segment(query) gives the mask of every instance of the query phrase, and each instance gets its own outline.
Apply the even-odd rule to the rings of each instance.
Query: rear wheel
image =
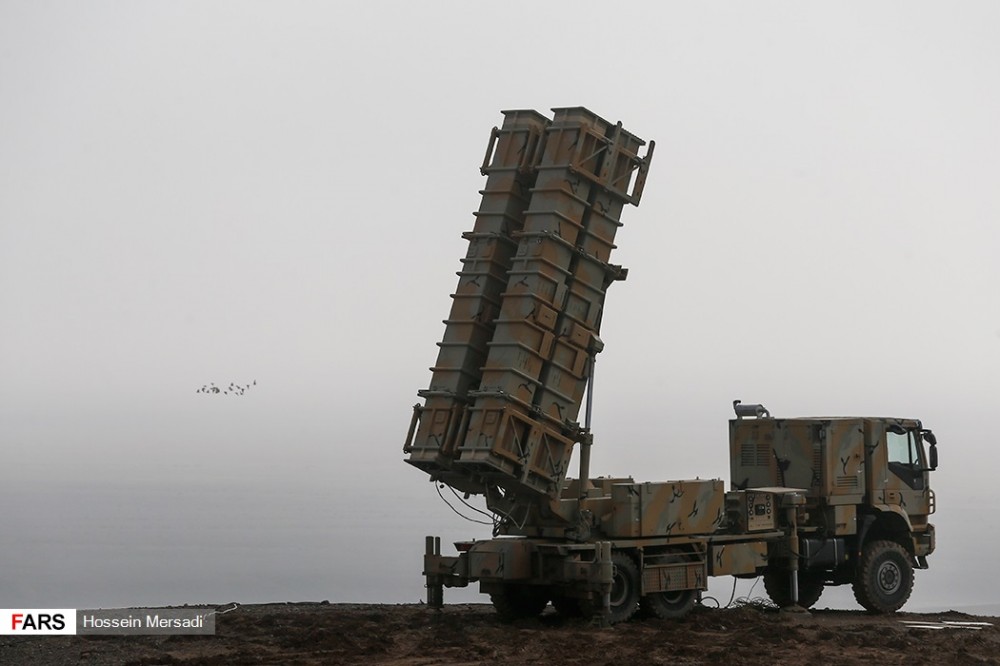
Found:
[[[640,603],[643,611],[662,619],[676,619],[684,616],[692,610],[697,600],[697,590],[683,590],[681,591],[660,592],[648,594],[642,598]]]
[[[633,559],[623,552],[612,553],[612,561],[614,568],[612,587],[610,595],[610,623],[615,624],[626,621],[633,617],[638,610],[640,594],[640,575],[638,567]]]
[[[790,571],[784,568],[773,568],[764,572],[764,583],[765,591],[773,602],[781,608],[792,606],[792,597]],[[798,605],[803,608],[810,608],[819,600],[824,588],[824,577],[822,573],[798,570]]]
[[[876,541],[865,546],[857,571],[853,587],[856,600],[867,610],[874,613],[891,613],[902,607],[908,599],[912,591],[913,583],[913,567],[908,553],[900,544],[890,541]]]
[[[508,623],[523,618],[535,617],[541,614],[548,603],[548,592],[545,587],[528,585],[508,584],[501,591],[490,594],[491,600],[501,622]]]

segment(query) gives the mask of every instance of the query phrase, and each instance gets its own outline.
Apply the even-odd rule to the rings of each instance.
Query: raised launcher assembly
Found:
[[[639,203],[654,147],[639,155],[645,141],[582,107],[554,108],[552,120],[533,110],[504,111],[503,126],[493,129],[481,172],[488,177],[473,230],[463,235],[469,242],[450,313],[429,388],[419,392],[426,404],[416,405],[404,448],[409,463],[463,492],[488,494],[492,486],[514,496],[559,496],[574,443],[586,441],[589,434],[577,421],[595,354],[602,350],[599,333],[606,290],[613,281],[626,278],[626,270],[609,262],[624,205]]]
[[[482,170],[488,179],[463,266],[430,387],[420,393],[426,404],[415,406],[404,446],[407,461],[458,492],[482,494],[494,520],[492,539],[456,542],[456,555],[441,554],[439,537],[426,537],[423,564],[428,607],[441,608],[444,589],[478,583],[504,621],[537,616],[551,603],[559,614],[591,617],[610,624],[627,620],[641,608],[660,619],[679,618],[693,609],[712,576],[763,577],[765,593],[780,607],[802,610],[816,603],[825,587],[852,584],[857,602],[871,612],[888,613],[903,607],[911,593],[915,569],[924,569],[935,546],[934,525],[928,521],[936,504],[929,473],[937,468],[936,437],[917,420],[892,418],[774,418],[763,405],[734,402],[735,419],[730,421],[730,489],[718,478],[637,483],[633,478],[592,477],[588,471],[592,434],[576,420],[593,375],[606,289],[626,272],[610,260],[623,206],[639,201],[654,145],[640,158],[641,139],[579,107],[556,109],[552,121],[535,111],[509,111],[491,138]],[[581,443],[579,478],[565,478],[574,444]]]

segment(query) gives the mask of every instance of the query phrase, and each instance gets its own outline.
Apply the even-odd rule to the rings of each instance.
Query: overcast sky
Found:
[[[727,425],[733,399],[764,403],[774,415],[888,415],[920,418],[939,435],[942,468],[936,474],[938,551],[918,576],[912,606],[960,605],[1000,600],[993,563],[1000,520],[994,507],[999,463],[991,428],[1000,396],[1000,129],[1000,6],[992,2],[508,3],[1,2],[0,25],[0,500],[18,510],[0,512],[0,560],[19,563],[0,576],[0,597],[16,605],[92,605],[279,600],[412,601],[421,598],[420,557],[423,533],[456,539],[489,534],[453,515],[400,450],[417,390],[427,385],[479,195],[479,164],[501,109],[583,106],[658,144],[641,206],[625,210],[614,261],[631,270],[608,294],[595,392],[593,472],[652,480],[728,476]],[[205,395],[201,386],[254,383],[242,396]]]

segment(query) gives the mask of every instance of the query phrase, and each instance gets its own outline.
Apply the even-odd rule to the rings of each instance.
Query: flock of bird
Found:
[[[229,386],[225,388],[221,388],[212,383],[203,386],[195,392],[197,393],[231,395],[242,395],[257,384],[255,379],[252,384],[242,385],[231,382]]]

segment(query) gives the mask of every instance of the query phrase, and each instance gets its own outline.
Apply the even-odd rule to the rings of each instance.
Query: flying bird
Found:
[[[207,384],[196,390],[196,393],[216,394],[231,395],[244,395],[252,386],[256,386],[257,382],[254,379],[253,382],[245,385],[240,385],[235,382],[231,382],[225,390],[221,389],[220,387],[216,386],[214,382]]]

